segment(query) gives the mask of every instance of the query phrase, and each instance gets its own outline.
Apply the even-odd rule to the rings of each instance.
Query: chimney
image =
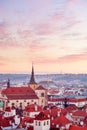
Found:
[[[36,103],[35,106],[35,111],[38,111],[38,107]]]

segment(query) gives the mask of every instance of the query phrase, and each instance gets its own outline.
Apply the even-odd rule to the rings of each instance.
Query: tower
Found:
[[[34,68],[32,64],[32,70],[30,80],[28,84],[28,87],[31,87],[34,91],[38,86],[38,85],[35,81],[34,72]]]

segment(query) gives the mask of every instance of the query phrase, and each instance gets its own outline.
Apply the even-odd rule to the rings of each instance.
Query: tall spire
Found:
[[[34,68],[32,63],[32,69],[31,76],[29,84],[38,84],[35,82],[34,73]]]

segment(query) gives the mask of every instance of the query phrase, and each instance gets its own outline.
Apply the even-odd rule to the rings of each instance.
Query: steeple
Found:
[[[8,79],[7,84],[7,88],[11,87],[10,86],[10,79]]]
[[[29,84],[38,84],[35,82],[34,73],[34,68],[32,63],[32,69],[31,76]]]

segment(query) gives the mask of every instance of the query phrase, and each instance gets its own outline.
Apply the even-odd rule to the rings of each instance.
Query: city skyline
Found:
[[[34,62],[35,69],[35,73],[61,73],[59,72],[68,73],[87,73],[87,13],[86,15],[87,9],[87,1],[85,0],[36,0],[38,1],[32,0],[6,0],[0,0],[0,73],[29,73],[31,72],[32,62]]]

